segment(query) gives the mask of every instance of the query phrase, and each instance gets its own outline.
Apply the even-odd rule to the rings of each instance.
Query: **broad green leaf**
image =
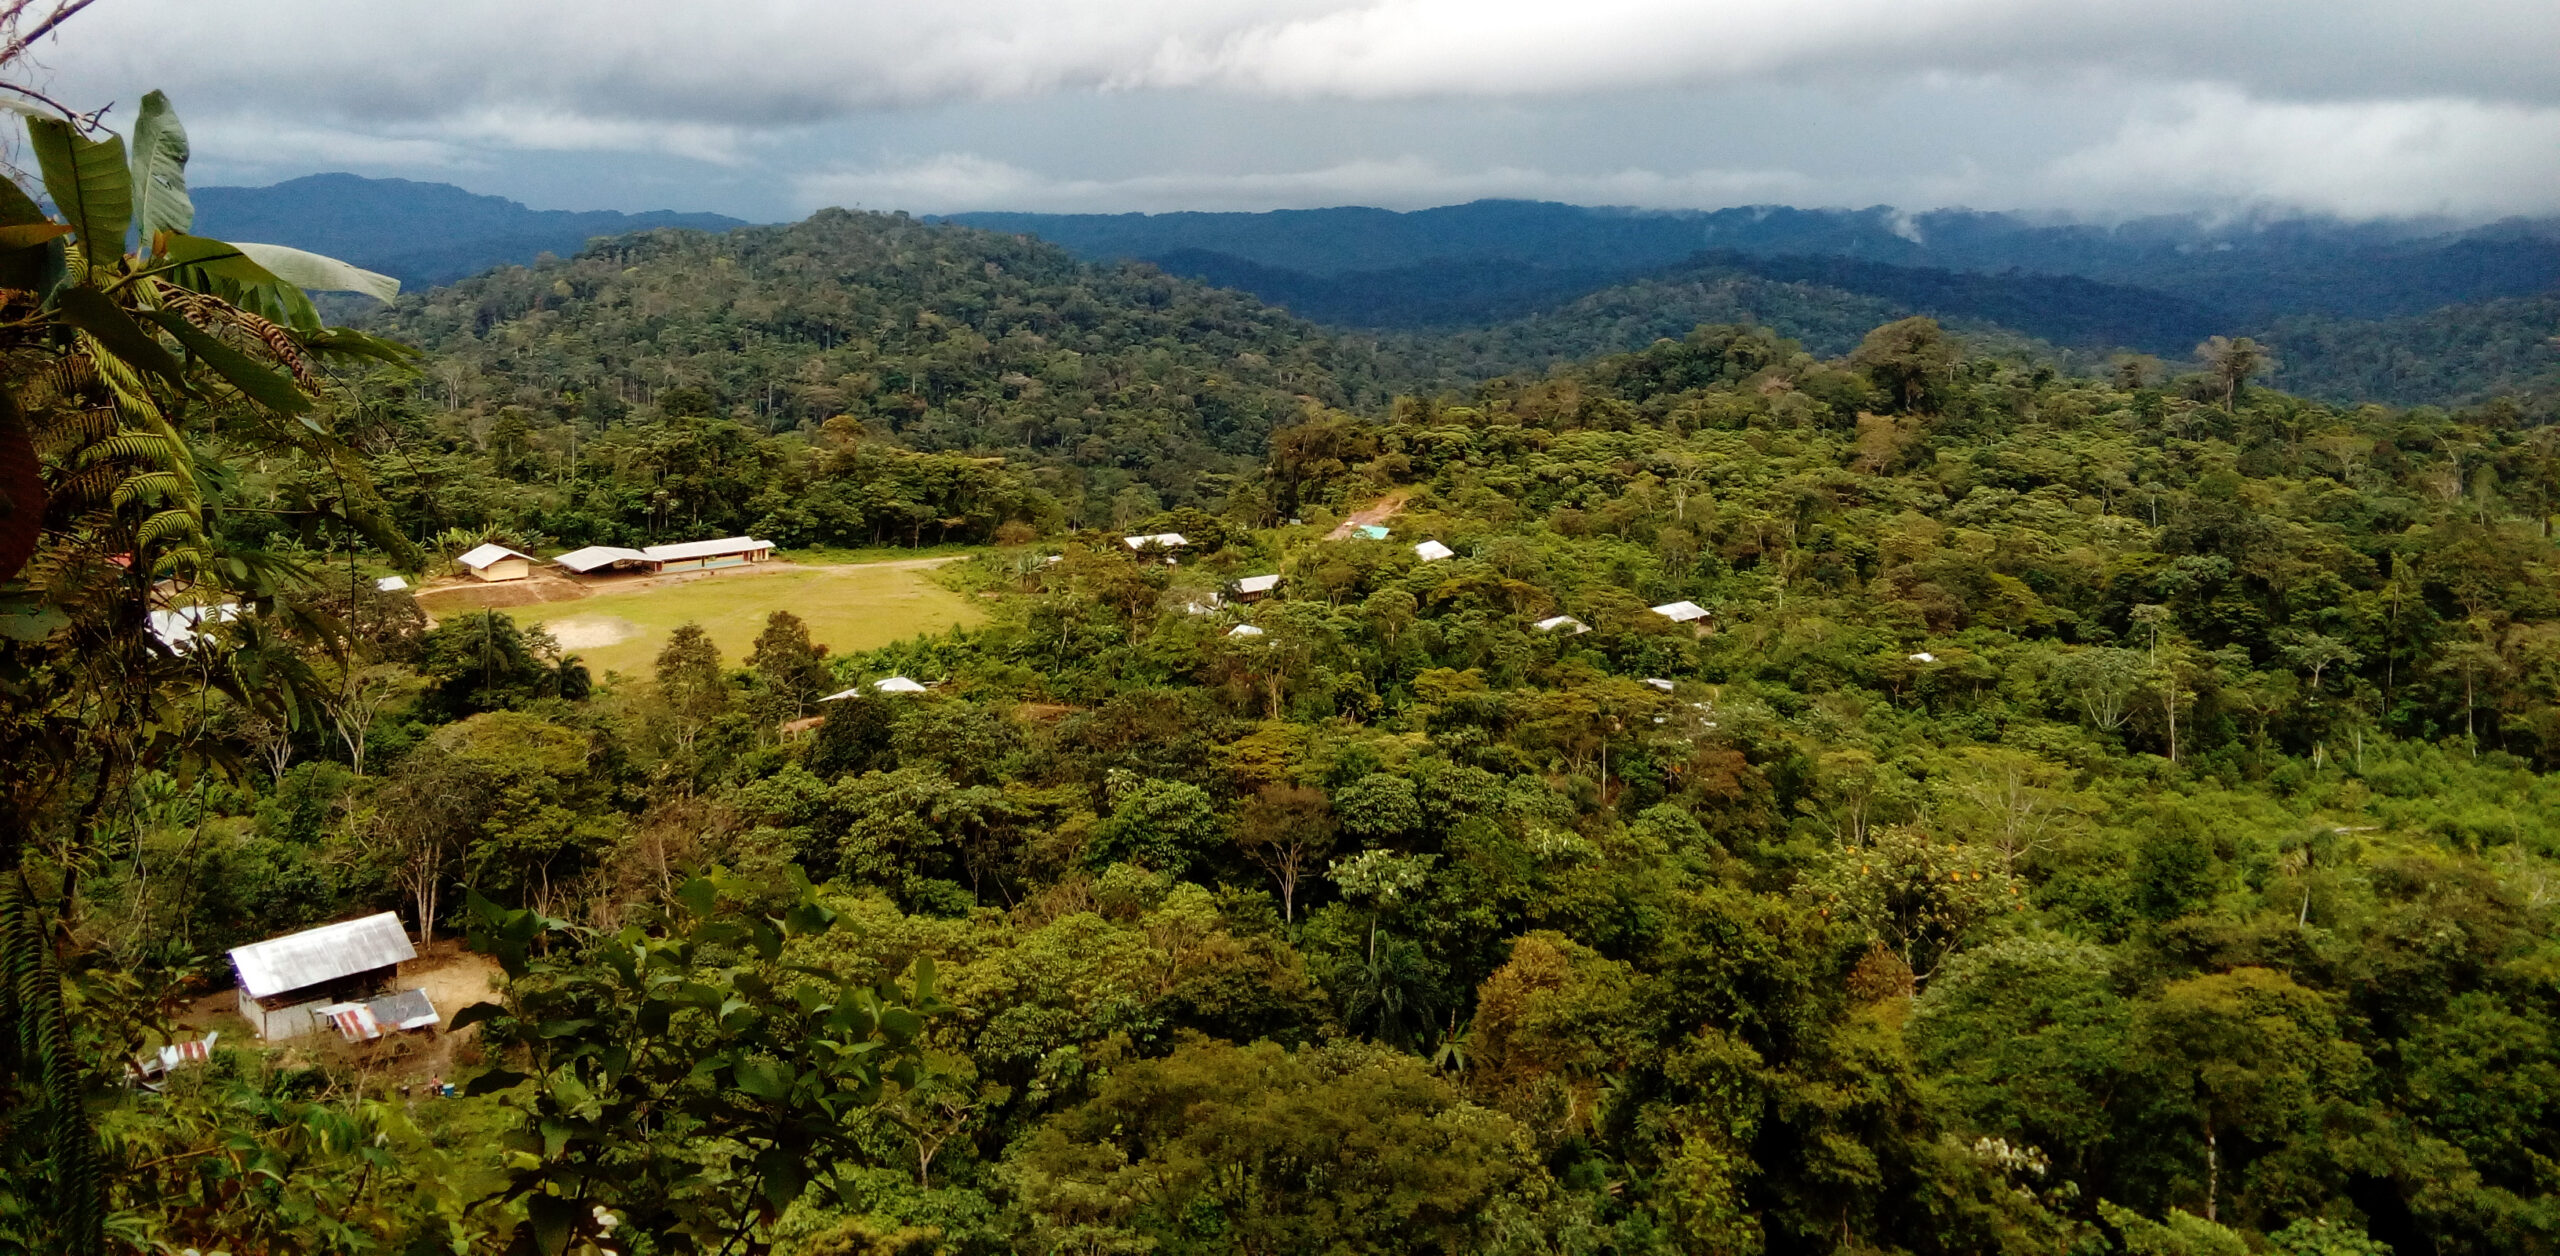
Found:
[[[390,365],[414,370],[424,359],[424,353],[411,346],[346,328],[332,328],[305,338],[306,348],[327,355],[369,358]]]
[[[62,288],[56,295],[56,307],[66,321],[91,335],[103,348],[136,369],[158,374],[183,388],[183,371],[174,357],[111,299],[96,289],[81,284]]]
[[[538,1192],[526,1196],[528,1218],[533,1231],[535,1249],[543,1256],[555,1256],[566,1249],[578,1218],[579,1209],[573,1201],[553,1195]]]
[[[923,1020],[913,1012],[903,1007],[892,1007],[883,1011],[879,1017],[881,1031],[895,1042],[904,1043],[923,1030]]]
[[[913,964],[914,984],[913,999],[918,1004],[931,1003],[936,997],[936,970],[934,962],[929,956],[918,956]]]
[[[132,179],[135,220],[145,249],[158,233],[182,234],[191,230],[194,211],[186,184],[185,169],[190,153],[188,136],[164,93],[154,90],[143,97],[133,131]]]
[[[248,287],[282,287],[284,282],[230,243],[212,238],[178,233],[161,239],[162,251],[157,257],[164,262],[194,267],[208,275]]]
[[[450,1033],[457,1032],[465,1027],[506,1015],[508,1010],[502,1005],[494,1002],[483,1001],[471,1004],[457,1011],[443,1032]]]
[[[696,877],[690,879],[677,889],[675,896],[680,904],[695,917],[709,917],[714,910],[717,898],[717,888],[708,878]]]
[[[788,1065],[749,1056],[737,1062],[735,1072],[739,1089],[756,1098],[778,1103],[787,1094],[790,1082],[790,1071]]]
[[[54,231],[54,236],[24,248],[0,251],[0,288],[46,294],[62,281],[66,266],[65,248],[59,236],[70,229],[52,221],[14,181],[0,178],[0,227],[10,230],[37,229]]]
[[[270,369],[190,323],[174,310],[163,309],[146,312],[152,319],[181,342],[196,357],[251,400],[271,410],[287,414],[301,414],[310,410],[314,402],[293,380]]]
[[[765,1202],[772,1213],[779,1214],[801,1195],[806,1185],[806,1173],[799,1155],[782,1146],[772,1146],[758,1153],[754,1162],[760,1179]]]
[[[14,226],[47,223],[52,221],[36,203],[14,180],[0,179],[0,225]]]
[[[71,233],[73,229],[61,223],[43,223],[0,226],[0,249],[11,250],[32,248]]]
[[[111,135],[95,140],[80,134],[70,122],[54,118],[30,117],[27,126],[48,195],[77,232],[89,264],[95,268],[106,259],[121,256],[132,213],[131,177],[122,137]]]
[[[357,292],[387,302],[397,297],[400,281],[323,255],[278,245],[238,242],[233,246],[285,282],[303,290]]]
[[[501,1069],[493,1069],[474,1078],[464,1087],[463,1094],[471,1096],[478,1096],[512,1088],[530,1079],[527,1074]],[[474,1006],[492,1006],[486,1004]]]

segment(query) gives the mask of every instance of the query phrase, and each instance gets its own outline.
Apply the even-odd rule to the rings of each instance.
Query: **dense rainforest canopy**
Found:
[[[527,525],[577,541],[654,521],[635,501],[664,489],[685,511],[724,510],[723,526],[741,526],[805,497],[806,478],[748,485],[667,484],[667,477],[716,473],[736,462],[788,462],[789,454],[756,438],[826,425],[912,450],[1003,457],[1024,484],[1090,524],[1164,506],[1218,501],[1259,456],[1272,430],[1294,421],[1308,404],[1372,408],[1383,398],[1363,351],[1329,342],[1311,326],[1236,293],[1171,279],[1144,267],[1084,265],[1062,250],[1024,238],[918,223],[903,216],[827,210],[799,224],[710,235],[671,229],[618,238],[569,260],[501,270],[405,300],[371,326],[437,355],[417,398],[438,412],[472,415],[472,441],[517,465],[542,466],[560,486],[534,504],[507,490],[509,513],[532,507],[583,518],[536,517]]]
[[[1812,351],[1770,330],[1722,322],[1574,366],[1387,397],[1388,361],[1240,297],[1009,237],[844,212],[721,238],[656,232],[406,300],[375,327],[430,351],[412,375],[385,342],[323,327],[292,284],[162,216],[133,253],[103,203],[56,188],[70,223],[18,207],[7,415],[16,561],[0,655],[8,786],[0,1241],[26,1249],[270,1252],[2353,1254],[2553,1252],[2560,1239],[2560,654],[2560,442],[2524,408],[2338,408],[2259,388],[2263,351],[2219,340],[2183,375],[2134,358],[2091,378],[1905,318]],[[714,528],[767,531],[789,545],[972,542],[948,574],[987,622],[873,651],[832,651],[787,611],[740,657],[681,627],[644,677],[596,677],[550,633],[495,612],[426,614],[373,577],[495,534],[522,545],[649,541]],[[435,1041],[455,1095],[425,1098],[401,1042],[264,1050],[240,1034],[148,1089],[126,1075],[251,940],[373,911],[490,957],[502,979]],[[138,630],[174,587],[235,600],[165,639]],[[126,189],[184,184],[164,128]],[[96,168],[109,141],[68,120],[39,134]],[[1120,527],[1187,537],[1177,562],[1121,544]]]

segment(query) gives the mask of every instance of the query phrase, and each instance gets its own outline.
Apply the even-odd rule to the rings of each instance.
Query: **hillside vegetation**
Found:
[[[393,908],[421,932],[465,930],[511,972],[457,1100],[402,1105],[357,1070],[226,1050],[157,1097],[102,1096],[123,1223],[164,1243],[306,1250],[626,1241],[669,1252],[2125,1253],[2539,1252],[2560,1244],[2560,985],[2560,582],[2550,539],[2560,448],[2510,412],[2339,410],[2252,387],[2241,363],[2209,400],[1981,356],[1910,319],[1827,361],[1765,331],[1722,325],[1575,368],[1284,424],[1224,507],[1135,518],[1191,539],[1174,566],[1091,532],[997,551],[966,567],[985,625],[875,652],[831,653],[777,614],[743,661],[680,629],[644,683],[595,690],[575,659],[502,617],[369,618],[378,701],[354,721],[280,729],[213,703],[177,718],[246,766],[230,777],[151,770],[119,784],[131,834],[79,884],[83,968],[174,984],[236,942],[362,910]],[[1323,541],[1327,520],[1390,491],[1407,495],[1390,540]],[[1273,571],[1275,599],[1199,612],[1228,580]],[[814,700],[894,673],[933,690]],[[257,1154],[187,1159],[216,1127]],[[141,1029],[89,1012],[108,1057]],[[1713,611],[1697,628],[1647,609],[1685,598]],[[900,240],[905,224],[836,220],[825,228]]]
[[[768,470],[798,456],[764,438],[839,420],[824,439],[847,458],[859,447],[1006,459],[1004,479],[1045,495],[1039,510],[1089,521],[1217,498],[1257,461],[1269,433],[1314,405],[1375,405],[1381,398],[1362,358],[1254,299],[1131,267],[1086,265],[1052,245],[892,216],[829,210],[794,226],[747,228],[717,236],[669,230],[616,238],[572,259],[500,270],[402,301],[370,325],[430,351],[437,363],[413,394],[420,409],[462,417],[473,453],[546,472],[556,486],[542,501],[485,508],[530,512],[528,525],[579,542],[681,519],[708,529],[740,529],[805,508],[826,491]],[[900,499],[922,511],[898,526],[929,541],[942,535],[933,520],[986,517],[948,492],[927,487]],[[899,538],[887,524],[803,529],[809,539],[855,544]],[[935,464],[940,479],[992,475],[993,467],[960,459]],[[479,509],[467,486],[457,512]]]

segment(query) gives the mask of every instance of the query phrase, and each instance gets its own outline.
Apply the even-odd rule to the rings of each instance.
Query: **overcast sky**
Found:
[[[2104,215],[2196,209],[2483,218],[2560,213],[2560,0],[1045,0],[721,0],[101,0],[40,52],[53,88],[79,102],[131,101],[153,86],[170,91],[195,135],[198,183],[262,183],[327,169],[445,181],[544,207],[713,210],[770,221],[831,204],[912,211],[1253,209],[1358,204],[1410,209],[1495,195],[1668,208],[1756,204],[2052,209]]]

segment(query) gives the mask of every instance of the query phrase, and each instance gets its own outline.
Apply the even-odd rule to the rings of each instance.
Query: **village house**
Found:
[[[609,546],[590,546],[563,554],[552,561],[579,575],[621,572],[644,574],[660,574],[678,571],[717,569],[767,561],[775,549],[773,542],[745,536],[648,546],[638,549]]]
[[[459,556],[455,561],[474,577],[485,582],[521,581],[530,577],[533,563],[537,561],[531,556],[492,543],[481,545]]]
[[[386,913],[325,925],[233,949],[229,954],[238,979],[238,1010],[264,1040],[273,1041],[300,1036],[324,1027],[331,1006],[373,998],[390,987],[400,963],[416,958],[416,952],[396,914]]]

